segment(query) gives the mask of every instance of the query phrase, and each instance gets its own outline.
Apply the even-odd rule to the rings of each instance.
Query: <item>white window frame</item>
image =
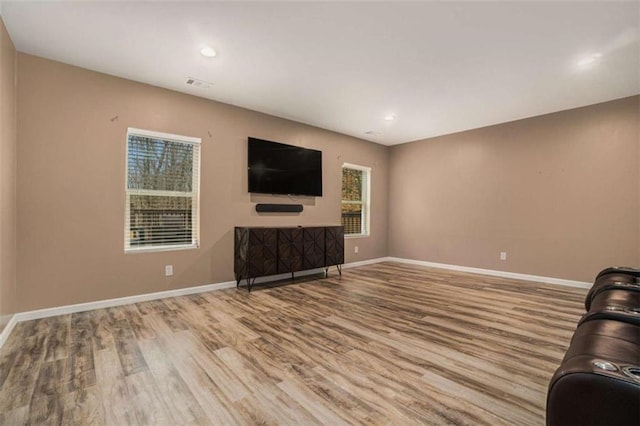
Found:
[[[125,141],[126,146],[125,167],[125,216],[124,239],[124,249],[125,253],[159,252],[192,249],[198,249],[200,240],[200,190],[201,138],[178,135],[135,128],[128,128]],[[194,145],[194,158],[192,178],[192,192],[187,192],[149,190],[133,190],[128,188],[129,154],[129,139],[130,135],[139,136],[181,143]],[[188,197],[192,198],[192,240],[190,244],[161,245],[138,247],[130,247],[130,241],[128,236],[130,236],[130,195],[147,195]]]
[[[341,183],[342,181],[342,169],[348,168],[361,171],[365,174],[364,185],[365,187],[362,191],[362,201],[353,201],[341,200],[341,205],[346,204],[358,204],[362,205],[362,211],[361,224],[361,232],[357,234],[345,234],[345,238],[358,238],[370,236],[371,229],[370,228],[370,211],[371,189],[371,168],[369,167],[348,163],[343,163],[341,170]]]

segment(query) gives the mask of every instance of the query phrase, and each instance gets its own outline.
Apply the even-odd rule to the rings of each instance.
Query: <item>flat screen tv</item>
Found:
[[[298,195],[313,196],[322,196],[322,151],[310,149],[249,137],[248,142],[248,192],[253,193]]]

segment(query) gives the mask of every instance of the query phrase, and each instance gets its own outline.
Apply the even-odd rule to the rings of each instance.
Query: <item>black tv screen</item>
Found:
[[[248,142],[248,192],[253,193],[278,194],[317,196],[322,196],[322,151],[315,150],[249,137]]]

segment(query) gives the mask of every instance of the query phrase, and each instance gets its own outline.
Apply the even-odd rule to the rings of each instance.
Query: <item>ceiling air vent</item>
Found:
[[[207,89],[213,86],[213,83],[208,82],[190,77],[186,80],[186,84],[195,87],[203,89]]]

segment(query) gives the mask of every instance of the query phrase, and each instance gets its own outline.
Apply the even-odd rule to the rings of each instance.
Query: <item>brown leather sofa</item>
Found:
[[[585,300],[586,313],[580,320],[569,347],[561,364],[550,381],[547,398],[546,422],[548,426],[565,425],[633,425],[640,426],[640,269],[628,268],[607,268],[599,273]]]

